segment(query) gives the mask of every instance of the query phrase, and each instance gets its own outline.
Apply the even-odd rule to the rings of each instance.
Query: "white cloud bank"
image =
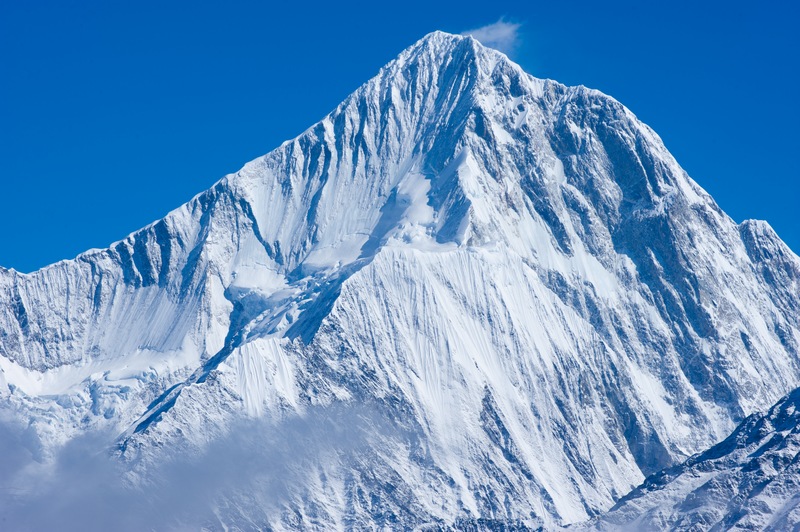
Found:
[[[303,415],[275,421],[266,419],[242,419],[231,425],[229,433],[212,442],[202,451],[188,451],[184,447],[162,448],[163,454],[151,455],[148,469],[137,469],[121,459],[116,447],[118,440],[114,433],[91,434],[74,439],[56,452],[51,461],[39,463],[35,458],[24,426],[6,422],[0,408],[0,531],[35,532],[54,530],[137,532],[144,530],[189,530],[254,529],[285,513],[292,515],[297,501],[307,500],[313,484],[308,480],[320,470],[332,470],[337,479],[353,473],[358,479],[368,471],[380,478],[391,470],[389,465],[384,470],[372,469],[378,455],[417,439],[417,433],[399,424],[382,405],[365,402],[360,404],[335,403],[325,407],[307,407]]]
[[[470,35],[487,47],[491,47],[509,55],[516,51],[520,41],[519,32],[522,24],[508,22],[500,18],[498,21],[491,24],[474,29],[462,32],[462,35]]]

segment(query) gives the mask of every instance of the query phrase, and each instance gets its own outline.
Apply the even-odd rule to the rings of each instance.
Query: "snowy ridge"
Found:
[[[731,435],[722,442],[679,465],[654,475],[616,504],[612,510],[591,527],[598,529],[617,530],[621,529],[640,530],[732,529],[785,530],[796,528],[800,518],[800,389],[796,389],[764,413],[753,414],[744,420]]]
[[[763,222],[734,223],[678,165],[656,134],[617,101],[596,91],[532,78],[500,53],[480,46],[474,39],[435,32],[410,47],[317,124],[153,224],[104,250],[95,250],[28,275],[0,270],[0,392],[17,417],[30,420],[29,436],[43,461],[71,439],[92,429],[112,430],[135,483],[144,483],[173,448],[202,456],[245,418],[284,428],[311,418],[321,427],[352,425],[357,441],[343,437],[334,449],[312,444],[325,434],[312,430],[304,436],[317,455],[304,457],[278,499],[260,482],[220,494],[208,526],[330,527],[448,525],[460,520],[510,520],[548,527],[581,521],[604,512],[647,476],[721,441],[747,414],[765,408],[800,382],[800,261]]]

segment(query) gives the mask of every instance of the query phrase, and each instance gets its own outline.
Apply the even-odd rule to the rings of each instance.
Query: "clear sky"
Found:
[[[617,98],[657,131],[681,164],[737,222],[749,218],[767,219],[795,252],[800,252],[800,172],[798,168],[800,133],[800,9],[791,1],[730,2],[496,1],[478,3],[418,1],[353,3],[333,2],[226,2],[45,0],[0,2],[0,264],[27,272],[93,247],[103,247],[169,212],[225,175],[311,126],[403,49],[434,29],[457,33],[503,20],[519,26],[500,45],[513,48],[509,55],[533,75],[596,88]]]

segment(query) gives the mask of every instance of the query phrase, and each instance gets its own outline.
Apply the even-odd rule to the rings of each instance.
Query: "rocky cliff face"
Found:
[[[142,486],[176,448],[204,460],[245,426],[261,426],[268,434],[258,455],[280,456],[287,467],[262,469],[257,478],[214,494],[208,527],[266,525],[274,528],[444,525],[463,519],[495,519],[547,526],[582,521],[607,509],[646,477],[721,440],[748,414],[767,407],[797,384],[800,370],[800,261],[763,222],[734,223],[678,165],[656,134],[617,101],[596,91],[532,78],[503,55],[466,38],[436,32],[410,47],[320,122],[153,224],[104,250],[95,250],[28,275],[0,270],[0,391],[13,417],[29,420],[26,444],[45,463],[65,443],[91,430],[111,431],[132,484]]]

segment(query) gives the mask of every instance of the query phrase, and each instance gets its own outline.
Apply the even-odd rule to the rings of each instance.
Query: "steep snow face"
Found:
[[[214,514],[223,524],[266,523],[273,527],[445,524],[460,519],[516,519],[547,525],[580,521],[605,510],[646,476],[721,440],[745,415],[771,404],[800,378],[800,261],[762,221],[736,225],[676,163],[657,136],[619,103],[597,91],[532,78],[501,54],[470,39],[436,32],[413,45],[314,127],[235,173],[161,220],[105,250],[93,251],[29,275],[0,270],[0,391],[17,414],[31,419],[27,438],[43,459],[72,437],[97,427],[117,431],[121,455],[143,480],[170,448],[190,448],[200,455],[242,418],[257,418],[276,427],[330,411],[339,413],[302,438],[317,454],[298,463],[279,500],[260,483],[222,496]],[[344,410],[362,405],[369,411],[345,416],[359,437],[323,451],[326,431]]]
[[[800,389],[796,389],[764,413],[751,415],[723,442],[679,465],[654,475],[624,498],[607,514],[593,524],[591,528],[615,530],[623,528],[634,530],[686,530],[731,529],[786,530],[795,528],[800,521],[800,421]]]

